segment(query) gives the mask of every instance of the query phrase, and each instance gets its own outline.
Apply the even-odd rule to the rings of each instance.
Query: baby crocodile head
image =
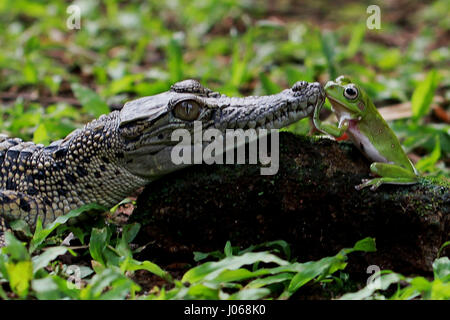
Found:
[[[152,180],[182,166],[173,164],[170,157],[172,148],[179,142],[171,140],[172,133],[177,129],[187,129],[193,136],[194,130],[194,122],[201,122],[202,130],[214,128],[223,133],[228,129],[278,129],[289,125],[311,114],[316,106],[323,103],[325,98],[324,92],[319,83],[309,83],[302,81],[295,83],[293,87],[276,94],[267,96],[229,97],[213,91],[203,86],[197,80],[184,80],[173,85],[169,91],[152,96],[142,98],[126,103],[120,113],[119,134],[123,140],[124,145],[125,165],[130,172],[147,180]]]

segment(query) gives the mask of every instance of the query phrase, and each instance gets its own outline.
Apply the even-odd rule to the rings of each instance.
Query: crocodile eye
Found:
[[[356,87],[352,86],[347,86],[349,87],[346,87],[343,94],[344,94],[344,97],[350,100],[352,100],[356,99],[358,95],[358,91]]]
[[[180,102],[176,104],[173,110],[173,112],[174,116],[182,120],[188,121],[192,121],[196,119],[197,119],[200,114],[201,109],[199,105],[196,101],[192,100],[186,100]]]

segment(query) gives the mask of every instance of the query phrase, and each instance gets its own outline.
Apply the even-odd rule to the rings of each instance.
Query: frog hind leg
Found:
[[[418,182],[418,178],[414,171],[408,170],[398,165],[386,163],[379,162],[375,162],[371,164],[370,169],[373,174],[380,176],[379,178],[369,179],[364,179],[361,184],[355,186],[355,189],[359,190],[365,187],[371,187],[371,190],[375,190],[383,184],[387,184],[408,185],[414,184]]]

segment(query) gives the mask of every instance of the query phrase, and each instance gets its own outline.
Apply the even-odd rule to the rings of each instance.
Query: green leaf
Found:
[[[46,127],[45,123],[40,123],[34,132],[33,137],[33,142],[36,143],[49,144],[50,140],[50,138],[48,134],[48,131]]]
[[[437,257],[439,258],[443,250],[448,246],[450,246],[450,241],[446,241],[440,248],[438,252]]]
[[[429,112],[432,100],[436,89],[439,83],[440,78],[436,70],[431,70],[423,81],[419,83],[413,93],[411,100],[413,116],[413,119],[418,120]]]
[[[15,238],[15,237],[11,232],[7,232],[6,231],[5,236],[6,247],[3,248],[3,252],[7,254],[9,254],[11,259],[17,261],[27,261],[31,258],[25,246],[22,242]]]
[[[168,44],[166,53],[167,55],[168,62],[167,62],[170,75],[170,79],[173,83],[183,79],[183,59],[181,46],[177,40],[171,39]]]
[[[186,299],[186,296],[191,297],[194,299],[220,300],[219,291],[217,288],[211,288],[201,283],[199,283],[189,287],[189,288],[184,299]],[[178,299],[181,296],[177,296]]]
[[[231,243],[230,241],[227,241],[225,246],[224,251],[226,257],[229,257],[233,255]]]
[[[162,269],[157,265],[149,261],[145,261],[141,262],[133,259],[129,260],[128,260],[125,266],[125,271],[147,270],[148,271],[166,280],[167,281],[172,282],[172,278],[170,274]]]
[[[108,268],[103,270],[100,274],[96,274],[92,279],[87,287],[81,290],[80,295],[81,299],[89,300],[93,299],[108,300],[113,300],[122,299],[126,297],[128,293],[140,290],[140,287],[135,284],[134,282],[111,268]],[[111,289],[105,292],[106,288],[111,286]]]
[[[33,271],[32,262],[28,260],[29,261],[20,261],[16,263],[12,262],[7,262],[5,265],[8,274],[9,284],[12,290],[18,295],[22,298],[26,296],[28,292],[30,285],[31,280],[33,277]]]
[[[264,288],[250,288],[248,289],[244,289],[230,296],[229,300],[259,300],[265,297],[271,293],[270,289]]]
[[[105,207],[95,204],[88,204],[76,209],[71,211],[67,214],[59,217],[54,221],[44,228],[42,228],[42,223],[39,217],[37,222],[35,232],[33,238],[31,239],[29,252],[31,253],[35,251],[42,243],[48,236],[49,234],[59,226],[67,222],[69,219],[77,217],[83,213],[87,211],[94,210],[106,211]]]
[[[268,95],[275,94],[281,91],[281,88],[274,82],[270,80],[270,79],[265,73],[261,72],[259,76],[265,94]]]
[[[386,50],[379,54],[380,56],[378,60],[377,61],[377,65],[383,70],[391,70],[398,66],[398,64],[402,62],[401,61],[403,58],[401,51],[399,49],[395,48],[396,49],[392,49]]]
[[[345,50],[345,57],[348,59],[352,58],[358,51],[363,41],[365,35],[366,29],[366,25],[362,24],[352,29],[351,37],[349,42]]]
[[[310,281],[318,276],[327,272],[332,264],[336,261],[336,257],[328,257],[320,260],[316,262],[308,262],[303,264],[303,270],[297,273],[292,279],[288,287],[288,291],[291,295],[297,291],[301,287]]]
[[[448,257],[442,257],[438,259],[436,259],[433,263],[433,265],[434,277],[439,279],[443,281],[444,282],[450,282],[450,261]]]
[[[368,299],[378,290],[386,290],[392,283],[397,283],[405,278],[399,274],[393,273],[388,274],[382,275],[378,278],[378,282],[379,286],[373,285],[374,284],[369,285],[358,291],[353,293],[348,293],[339,298],[339,300],[363,300]]]
[[[73,83],[71,86],[73,92],[75,96],[80,102],[84,111],[94,116],[94,117],[98,117],[103,114],[106,114],[110,112],[108,105],[104,102],[96,92],[88,88],[77,83]]]
[[[372,252],[376,252],[376,248],[375,239],[370,237],[368,237],[359,241],[354,245],[353,250],[357,251]]]
[[[57,247],[52,247],[47,249],[41,254],[37,256],[33,257],[32,261],[33,263],[33,274],[34,274],[39,270],[42,268],[46,267],[48,264],[59,256],[64,254],[68,251],[66,247],[59,246]]]
[[[138,233],[140,229],[141,225],[138,223],[131,223],[133,224],[128,224],[123,227],[122,237],[123,241],[127,243],[128,244],[132,242]]]
[[[89,250],[92,258],[103,265],[106,266],[106,262],[104,258],[104,251],[108,244],[108,231],[106,227],[105,227],[101,229],[95,228],[92,229],[89,245]]]
[[[431,172],[435,170],[435,166],[436,162],[440,159],[441,155],[441,147],[440,142],[439,135],[435,135],[435,146],[432,151],[431,154],[420,159],[415,165],[418,170],[424,172]]]
[[[249,252],[239,256],[230,256],[216,262],[207,262],[191,269],[185,273],[182,279],[182,282],[187,281],[191,283],[195,283],[204,280],[212,280],[214,279],[225,270],[235,270],[240,268],[244,265],[251,265],[257,262],[262,262],[267,263],[272,262],[283,266],[289,264],[285,261],[272,254],[265,252]]]
[[[280,273],[275,275],[262,278],[258,278],[252,281],[246,285],[246,287],[251,288],[259,288],[268,285],[276,283],[284,282],[285,281],[289,281],[293,278],[294,274],[290,273]]]
[[[323,32],[321,35],[321,39],[322,51],[324,55],[326,58],[328,66],[328,70],[330,74],[330,78],[334,80],[337,76],[337,73],[335,65],[335,49],[337,48],[336,41],[334,33],[330,32]]]

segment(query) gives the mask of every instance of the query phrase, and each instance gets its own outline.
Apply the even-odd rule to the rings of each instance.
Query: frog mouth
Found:
[[[333,112],[337,114],[335,115],[339,118],[343,117],[350,118],[350,110],[332,97],[331,97],[327,95],[327,97],[331,104]]]

